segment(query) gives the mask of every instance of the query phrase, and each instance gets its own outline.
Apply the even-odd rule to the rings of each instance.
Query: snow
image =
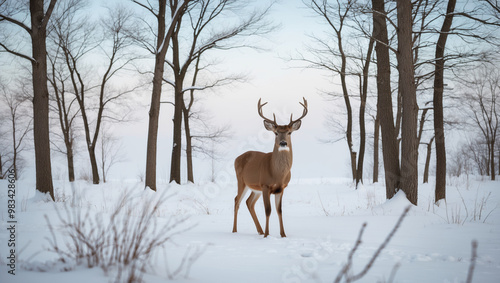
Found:
[[[59,239],[66,237],[56,214],[69,207],[70,211],[81,209],[104,219],[114,211],[119,200],[126,192],[131,209],[124,216],[134,217],[142,209],[142,205],[163,196],[167,199],[154,215],[160,226],[172,218],[190,217],[180,225],[182,231],[165,244],[164,250],[156,252],[142,278],[144,282],[163,282],[171,278],[178,282],[332,282],[345,263],[363,224],[367,224],[361,243],[353,257],[353,273],[359,272],[387,236],[406,207],[412,207],[401,226],[365,277],[357,282],[383,282],[389,280],[393,268],[397,265],[394,282],[465,282],[471,258],[471,242],[476,239],[479,246],[473,282],[497,282],[500,277],[500,182],[472,178],[448,179],[447,200],[438,206],[433,202],[433,184],[419,184],[419,206],[412,206],[402,192],[398,192],[392,200],[386,200],[384,184],[364,184],[356,190],[352,182],[346,179],[292,179],[283,196],[283,217],[287,238],[280,238],[278,219],[273,205],[270,223],[270,236],[266,238],[257,234],[255,226],[245,205],[241,205],[238,216],[238,233],[232,233],[234,198],[236,194],[236,184],[230,180],[218,183],[182,184],[159,184],[157,193],[145,188],[142,183],[124,180],[95,185],[82,181],[73,182],[55,181],[56,203],[48,201],[45,195],[35,193],[33,180],[21,180],[16,183],[16,275],[10,275],[7,259],[10,251],[7,242],[10,236],[7,224],[7,181],[0,179],[0,195],[2,228],[0,232],[0,282],[115,282],[112,273],[97,267],[89,269],[83,264],[78,265],[70,260],[58,261],[59,256],[47,250],[51,236],[45,218],[49,218]],[[197,258],[189,270],[184,269],[176,276],[171,275],[184,258]],[[264,227],[265,216],[262,200],[258,199],[256,210],[260,223]]]

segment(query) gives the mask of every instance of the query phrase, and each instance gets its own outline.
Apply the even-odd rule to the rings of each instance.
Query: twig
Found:
[[[358,280],[359,279],[366,275],[368,271],[372,266],[376,259],[384,248],[385,248],[398,229],[409,211],[411,207],[412,206],[409,206],[405,208],[405,209],[392,230],[388,235],[385,240],[379,247],[370,260],[363,270],[358,274],[351,277],[352,281]]]
[[[383,249],[385,248],[396,232],[399,228],[403,220],[406,216],[410,210],[411,206],[407,206],[399,218],[394,227],[388,235],[384,241],[379,247],[373,255],[369,262],[365,265],[364,269],[359,273],[355,275],[350,276],[349,272],[352,265],[352,258],[354,254],[360,245],[362,236],[366,227],[366,223],[363,223],[354,247],[353,247],[348,256],[348,261],[344,266],[339,272],[334,282],[337,283],[341,281],[342,277],[345,277],[346,282],[352,282],[360,279],[365,276],[370,269],[371,268]],[[391,278],[393,277],[398,266],[396,265],[393,270],[391,274]]]
[[[334,282],[337,283],[341,280],[343,276],[347,276],[347,275],[352,264],[352,258],[355,252],[360,245],[362,236],[367,225],[366,223],[367,222],[363,223],[358,235],[358,237],[354,246],[351,250],[348,256],[348,261],[338,274]]]
[[[326,210],[324,206],[321,198],[319,192],[317,192],[320,203],[324,213],[325,213],[326,216],[330,216],[329,212]]]
[[[472,281],[476,261],[477,257],[477,252],[478,242],[475,240],[473,240],[471,244],[472,248],[471,257],[471,261],[468,272],[466,283],[471,283]]]

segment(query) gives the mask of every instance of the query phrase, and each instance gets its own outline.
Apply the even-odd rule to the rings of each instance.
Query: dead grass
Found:
[[[119,199],[110,213],[98,213],[90,207],[86,208],[72,206],[65,203],[62,209],[56,209],[58,218],[53,221],[45,216],[51,235],[48,239],[49,245],[49,250],[59,255],[61,262],[73,261],[76,265],[84,265],[89,268],[96,267],[102,268],[105,273],[114,277],[115,282],[142,282],[143,274],[151,265],[153,255],[170,241],[172,237],[190,228],[185,226],[186,217],[179,217],[159,218],[161,208],[167,198],[159,193],[155,198],[149,197],[132,199],[126,192]],[[197,257],[189,258],[191,265]],[[56,226],[51,223],[60,223]]]

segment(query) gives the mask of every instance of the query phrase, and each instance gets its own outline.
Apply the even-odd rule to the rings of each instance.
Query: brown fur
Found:
[[[235,168],[238,185],[238,193],[235,198],[235,202],[233,232],[237,232],[237,215],[240,203],[246,192],[248,186],[252,191],[246,203],[256,227],[258,233],[263,234],[266,238],[269,234],[269,217],[271,212],[270,195],[275,194],[276,207],[280,224],[280,233],[282,237],[286,237],[282,219],[282,196],[285,188],[287,187],[291,177],[290,171],[292,166],[293,160],[291,138],[291,133],[300,128],[301,120],[307,113],[307,102],[304,98],[304,103],[300,104],[305,108],[303,115],[296,121],[291,120],[289,125],[277,125],[275,121],[270,120],[264,117],[262,113],[262,106],[259,99],[258,107],[259,113],[264,119],[264,125],[266,129],[275,133],[276,137],[273,151],[268,153],[253,151],[246,152],[236,158],[235,163]],[[263,231],[254,210],[254,206],[261,194],[263,197],[266,215],[266,219],[265,234]]]

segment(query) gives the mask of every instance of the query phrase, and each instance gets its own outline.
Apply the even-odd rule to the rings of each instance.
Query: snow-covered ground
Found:
[[[353,257],[352,273],[360,272],[389,233],[405,208],[410,204],[403,194],[397,194],[392,200],[386,201],[384,184],[364,184],[356,190],[347,179],[300,179],[291,181],[284,194],[283,212],[286,238],[279,237],[279,226],[273,203],[270,225],[270,237],[264,238],[258,234],[244,202],[239,209],[238,233],[232,233],[234,199],[237,187],[232,182],[180,185],[160,185],[157,193],[143,189],[141,184],[133,181],[115,181],[96,186],[80,180],[72,184],[56,181],[57,203],[46,202],[35,192],[33,182],[18,180],[16,193],[15,234],[11,236],[8,208],[7,180],[0,181],[0,195],[2,227],[0,231],[0,282],[114,282],[114,271],[106,273],[99,267],[89,269],[83,264],[77,266],[68,258],[65,263],[58,261],[58,255],[47,250],[51,236],[45,217],[50,219],[61,248],[69,240],[60,224],[59,213],[63,219],[75,211],[108,220],[125,191],[134,205],[120,212],[126,217],[138,217],[144,203],[163,194],[167,199],[155,213],[155,222],[161,227],[170,219],[182,219],[189,216],[175,231],[187,230],[175,235],[150,258],[142,279],[146,282],[165,282],[170,277],[177,282],[332,282],[346,262],[363,223],[367,223],[361,243]],[[500,282],[500,183],[472,177],[448,180],[447,201],[439,206],[433,205],[433,184],[421,184],[419,188],[419,206],[413,206],[394,236],[367,274],[359,282],[388,282],[394,269],[394,282],[465,282],[471,259],[471,242],[476,239],[479,247],[473,282]],[[15,239],[15,275],[9,274],[10,248],[8,244],[11,237]],[[265,220],[263,205],[260,199],[255,208],[262,226]],[[172,275],[183,259],[187,260],[178,275]],[[190,266],[189,259],[195,259]]]

